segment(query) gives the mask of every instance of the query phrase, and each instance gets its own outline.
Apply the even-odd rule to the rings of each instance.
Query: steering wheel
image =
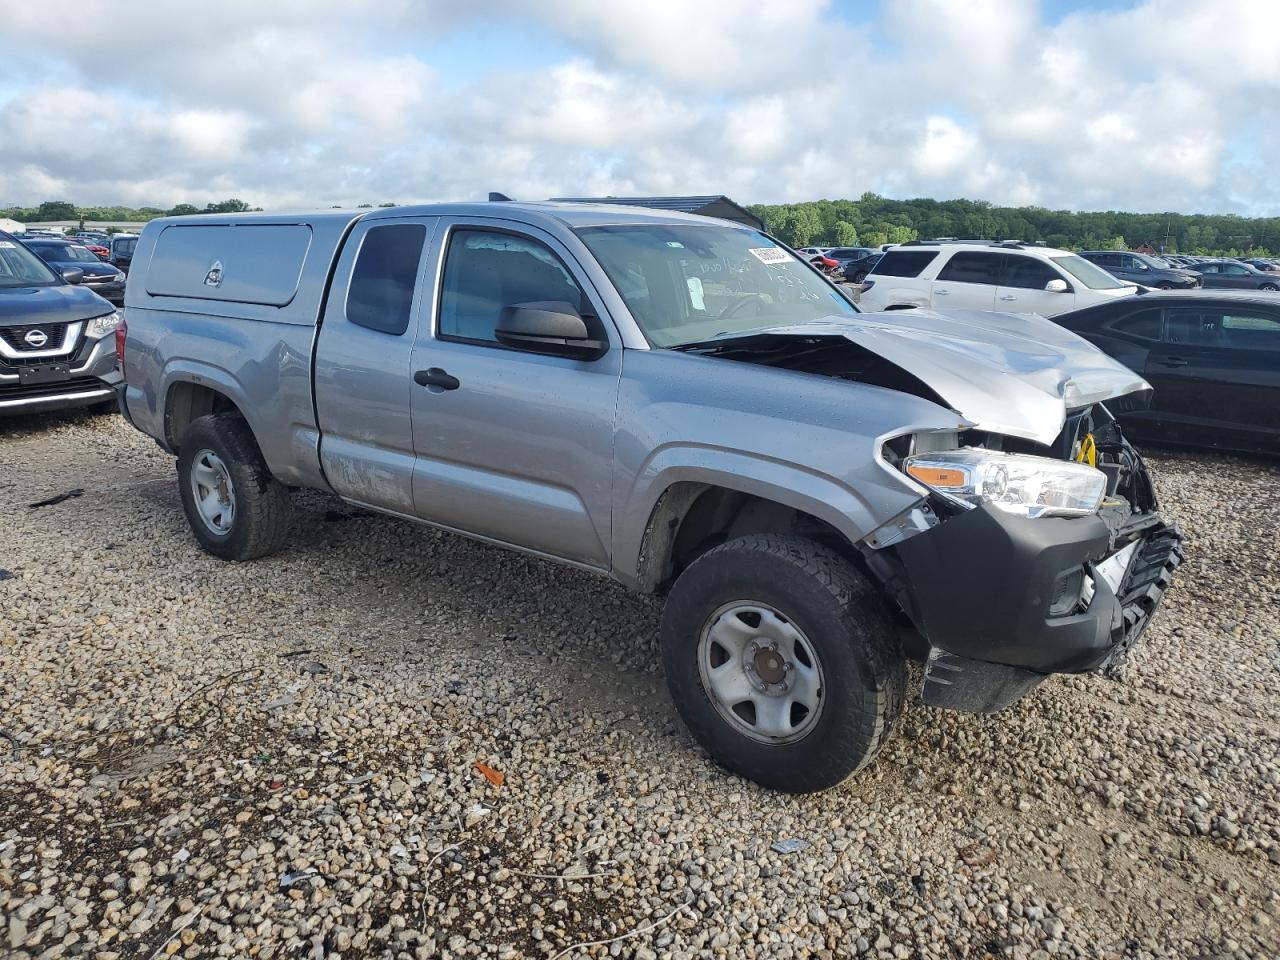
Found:
[[[731,303],[715,318],[717,321],[726,319],[735,314],[747,304],[754,302],[767,305],[767,301],[762,294],[754,293],[743,297]],[[759,307],[757,307],[757,314],[759,311]]]

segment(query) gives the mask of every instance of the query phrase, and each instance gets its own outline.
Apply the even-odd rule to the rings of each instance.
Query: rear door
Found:
[[[1070,310],[1076,306],[1075,284],[1045,260],[1018,254],[1005,254],[1002,279],[996,295],[996,309],[1016,313],[1035,313],[1048,318]],[[1047,291],[1045,286],[1055,280],[1062,281],[1066,286],[1066,291]]]
[[[996,303],[996,294],[1001,268],[1002,254],[998,252],[978,252],[961,251],[954,254],[941,268],[932,285],[932,305],[939,308],[994,310]]]
[[[433,382],[412,386],[415,512],[423,519],[447,527],[601,569],[609,565],[612,458],[615,408],[624,352],[599,296],[573,253],[553,235],[525,224],[488,218],[456,218],[443,221],[432,253],[433,299],[421,317],[410,365]],[[566,301],[578,306],[595,336],[607,340],[609,350],[596,360],[579,360],[507,347],[496,340],[495,327],[503,306],[539,301]]]
[[[1172,308],[1167,311],[1164,342],[1150,352],[1144,377],[1156,388],[1155,407],[1168,421],[1164,431],[1170,438],[1209,443],[1231,441],[1235,444],[1273,446],[1280,442],[1280,311],[1252,305]]]
[[[411,352],[415,334],[411,323],[423,298],[420,276],[438,222],[435,218],[361,220],[345,245],[335,272],[315,350],[315,401],[321,434],[320,461],[330,485],[341,496],[366,505],[405,514],[413,514],[412,480],[414,467]]]

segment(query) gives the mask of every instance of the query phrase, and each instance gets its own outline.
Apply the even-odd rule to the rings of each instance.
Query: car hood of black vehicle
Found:
[[[112,305],[91,290],[76,285],[60,284],[48,286],[0,287],[0,326],[73,322],[103,315],[112,311]]]

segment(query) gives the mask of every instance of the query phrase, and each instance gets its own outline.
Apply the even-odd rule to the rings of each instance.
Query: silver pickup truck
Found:
[[[1148,385],[1081,339],[1039,318],[989,313],[865,313],[782,244],[750,228],[703,218],[604,206],[503,202],[302,215],[199,216],[152,221],[137,244],[128,287],[121,408],[130,421],[177,457],[180,495],[198,544],[221,559],[247,560],[279,550],[286,540],[291,487],[326,489],[347,501],[607,575],[638,591],[666,593],[660,643],[671,696],[694,735],[718,762],[767,786],[798,792],[827,789],[867,764],[893,730],[905,697],[907,657],[924,661],[923,701],[965,711],[998,711],[1053,674],[1115,667],[1145,628],[1181,557],[1179,532],[1159,518],[1149,474],[1103,402],[1139,403]]]

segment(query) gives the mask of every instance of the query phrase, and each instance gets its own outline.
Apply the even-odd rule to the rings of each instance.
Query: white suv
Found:
[[[1016,313],[1033,313],[1049,317],[1137,292],[1137,285],[1118,280],[1104,270],[1068,251],[1014,242],[994,241],[913,241],[888,250],[866,277],[858,304],[863,311],[876,311],[921,307],[986,310]]]

